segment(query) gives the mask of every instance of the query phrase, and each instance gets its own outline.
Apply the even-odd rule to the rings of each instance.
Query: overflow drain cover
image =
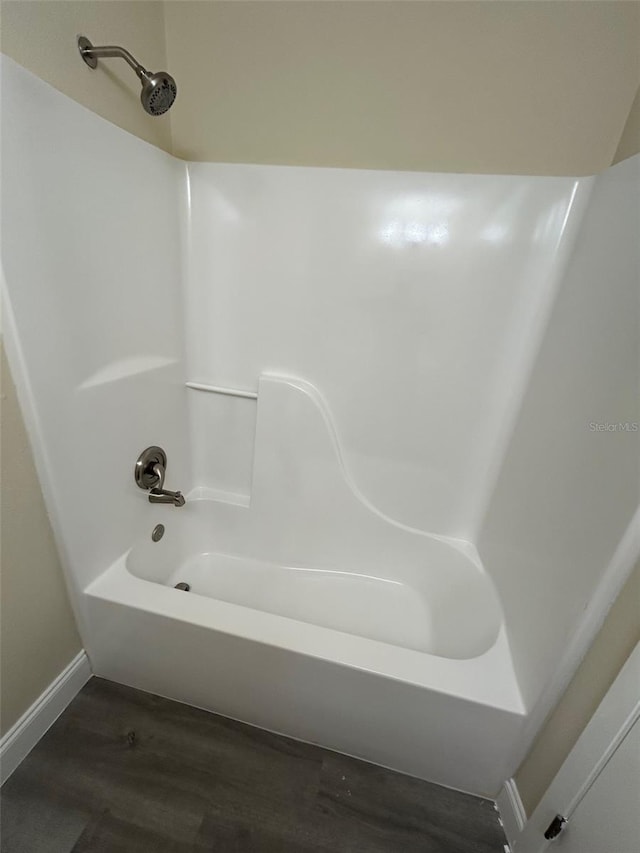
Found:
[[[175,588],[184,591],[190,591],[190,585],[185,582],[181,582],[177,584],[176,583]]]

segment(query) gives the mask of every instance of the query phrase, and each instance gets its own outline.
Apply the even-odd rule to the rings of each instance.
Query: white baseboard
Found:
[[[81,651],[57,677],[0,741],[0,784],[4,783],[64,710],[92,675],[89,660],[85,652]]]
[[[527,821],[526,813],[519,794],[515,780],[512,778],[506,781],[497,798],[496,803],[507,839],[512,846],[522,831]]]

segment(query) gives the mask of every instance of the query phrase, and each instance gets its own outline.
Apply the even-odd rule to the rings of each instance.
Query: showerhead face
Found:
[[[141,78],[142,85],[141,100],[143,107],[147,113],[153,116],[158,116],[167,112],[173,104],[177,95],[177,87],[174,79],[167,72],[146,72]]]

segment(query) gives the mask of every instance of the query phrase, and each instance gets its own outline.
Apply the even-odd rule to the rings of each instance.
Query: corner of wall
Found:
[[[632,103],[612,161],[612,165],[640,153],[640,85]]]

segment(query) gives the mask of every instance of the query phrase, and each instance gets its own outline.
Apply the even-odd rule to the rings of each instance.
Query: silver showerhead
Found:
[[[168,111],[173,104],[177,95],[177,87],[174,79],[166,72],[146,72],[141,78],[142,87],[141,98],[142,106],[148,114],[155,116],[161,115]]]
[[[166,72],[149,72],[124,48],[117,46],[106,46],[94,47],[86,37],[80,35],[77,41],[80,54],[85,63],[95,70],[98,58],[113,57],[123,58],[134,70],[142,85],[141,102],[145,111],[152,116],[159,116],[167,112],[173,104],[177,95],[177,86],[174,78]]]

